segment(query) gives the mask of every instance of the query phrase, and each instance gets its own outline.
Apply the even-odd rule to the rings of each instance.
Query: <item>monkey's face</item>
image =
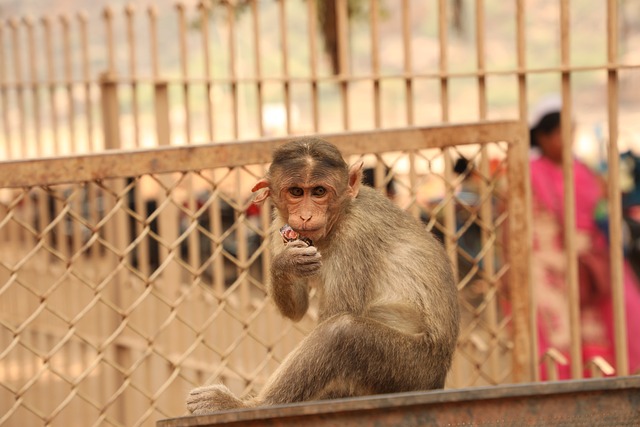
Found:
[[[270,166],[268,176],[258,181],[252,189],[253,193],[260,191],[254,199],[254,203],[260,203],[268,198],[272,200],[281,219],[300,235],[310,239],[316,244],[325,240],[344,212],[346,207],[353,198],[357,197],[362,177],[362,160],[348,168],[336,147],[322,140],[309,140],[291,141],[274,152],[274,160]]]
[[[338,200],[336,189],[327,182],[290,182],[281,189],[279,206],[278,207],[283,218],[290,226],[302,236],[310,239],[315,242],[320,241],[329,233],[334,222],[334,206]]]

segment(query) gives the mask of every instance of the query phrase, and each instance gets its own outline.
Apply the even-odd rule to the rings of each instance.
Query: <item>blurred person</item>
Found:
[[[557,95],[543,99],[533,110],[530,121],[530,133],[532,152],[530,164],[533,218],[533,243],[532,266],[533,290],[537,305],[537,320],[540,357],[551,348],[558,350],[570,361],[570,330],[568,304],[568,291],[564,242],[564,186],[562,165],[563,153],[562,147],[563,143],[560,120],[561,100]],[[580,306],[583,360],[585,365],[596,356],[601,356],[615,368],[615,354],[610,276],[609,252],[607,239],[598,227],[596,217],[601,211],[602,201],[606,195],[606,187],[604,181],[579,160],[573,158],[575,193],[576,231],[576,245],[579,262]],[[632,373],[640,370],[640,295],[635,276],[628,263],[624,260],[623,275],[623,287],[625,295],[629,368]],[[570,379],[570,366],[559,366],[559,379]],[[548,378],[543,365],[541,372],[543,379]]]

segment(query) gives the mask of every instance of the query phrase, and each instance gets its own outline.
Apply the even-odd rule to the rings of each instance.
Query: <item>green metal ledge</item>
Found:
[[[434,426],[640,426],[640,376],[541,383],[436,391],[404,393],[303,403],[243,410],[226,411],[210,415],[185,417],[158,421],[157,427],[218,426]]]

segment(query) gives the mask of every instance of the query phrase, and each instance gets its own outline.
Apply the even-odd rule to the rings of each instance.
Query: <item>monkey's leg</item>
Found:
[[[436,388],[442,387],[448,364],[443,362],[442,367],[437,366],[439,361],[429,355],[429,346],[423,334],[408,335],[369,319],[347,315],[338,315],[319,324],[286,359],[269,380],[252,405],[271,405],[313,400]]]
[[[211,413],[222,410],[235,409],[246,407],[243,401],[238,398],[225,386],[221,384],[215,384],[196,388],[190,391],[187,400],[187,409],[194,415],[202,415]]]

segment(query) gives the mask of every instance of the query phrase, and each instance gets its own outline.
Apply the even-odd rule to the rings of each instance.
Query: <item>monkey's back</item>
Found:
[[[450,263],[442,245],[421,223],[394,204],[379,192],[369,187],[362,187],[358,195],[351,203],[342,221],[338,223],[332,233],[330,246],[319,249],[323,257],[323,288],[320,292],[321,299],[326,292],[328,301],[341,301],[329,307],[321,305],[321,318],[343,311],[362,312],[373,307],[380,307],[385,310],[396,310],[398,317],[407,318],[407,310],[414,311],[418,323],[415,327],[429,334],[432,339],[447,347],[453,347],[458,333],[458,311],[457,292]]]

